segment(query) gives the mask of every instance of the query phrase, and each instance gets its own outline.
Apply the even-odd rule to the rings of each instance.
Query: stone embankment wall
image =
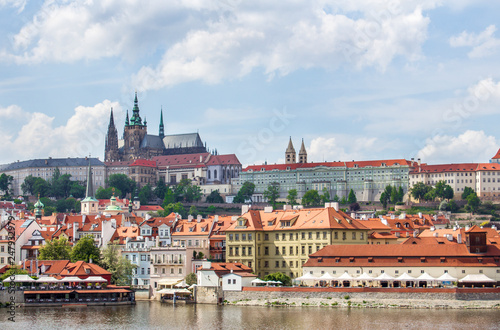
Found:
[[[224,299],[227,301],[246,301],[250,300],[263,301],[279,299],[311,299],[315,298],[324,299],[344,299],[347,295],[350,299],[365,300],[396,299],[401,300],[465,300],[469,301],[474,300],[500,300],[500,288],[426,288],[393,288],[389,289],[383,288],[327,288],[323,289],[309,288],[271,288],[265,287],[257,288],[244,288],[242,292],[234,291],[228,291],[224,292]]]
[[[14,296],[14,300],[16,304],[20,303],[24,303],[24,295],[23,291],[16,291],[10,294],[8,290],[0,290],[0,303],[4,304],[6,303],[10,303],[11,299],[11,296]]]
[[[215,304],[222,303],[223,297],[222,289],[218,287],[195,287],[194,296],[195,294],[195,299],[196,303],[209,304]]]

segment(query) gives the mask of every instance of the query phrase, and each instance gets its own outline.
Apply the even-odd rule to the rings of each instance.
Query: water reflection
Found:
[[[430,310],[368,309],[340,309],[328,307],[257,307],[198,305],[174,306],[152,302],[138,302],[136,306],[104,307],[38,308],[18,309],[15,325],[7,321],[7,313],[1,313],[0,322],[0,329],[52,329],[56,328],[67,329],[119,329],[123,328],[138,329],[249,329],[322,329],[338,328],[355,329],[397,329],[401,328],[412,329],[435,327],[443,329],[470,328],[495,329],[500,328],[500,312],[496,310]]]

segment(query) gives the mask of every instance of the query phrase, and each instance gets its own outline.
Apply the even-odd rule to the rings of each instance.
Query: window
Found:
[[[334,239],[338,239],[338,233],[336,230],[334,233]]]
[[[304,239],[305,239],[305,232],[302,232],[301,234],[301,238]]]
[[[305,246],[302,246],[301,249],[301,254],[304,255],[305,253]]]
[[[308,253],[311,254],[312,254],[312,247],[310,244],[308,247]]]
[[[252,255],[252,247],[248,247],[248,255]]]
[[[228,279],[228,284],[231,284],[231,279]]]
[[[229,247],[229,256],[232,256],[233,254],[233,247]]]
[[[279,249],[279,247],[276,247],[275,250],[275,255],[279,255],[280,254]]]
[[[342,232],[342,236],[343,238],[341,239],[346,240],[346,232]]]
[[[308,239],[312,239],[312,232],[308,232]]]
[[[293,255],[293,246],[290,246],[289,249],[289,255]]]
[[[265,241],[269,240],[269,236],[266,232],[266,234],[264,234],[264,240],[267,240]]]
[[[282,263],[282,268],[286,268],[287,267],[286,263],[287,262],[283,260]]]
[[[265,246],[264,249],[264,255],[269,255],[269,247]]]
[[[277,240],[278,242],[279,238],[279,234],[275,234],[275,240]]]
[[[182,274],[182,268],[179,268],[178,271],[179,274]]]
[[[323,232],[323,239],[327,239],[327,232]]]
[[[245,256],[246,254],[246,247],[242,247],[242,256]]]
[[[275,261],[275,268],[279,268],[279,261]]]
[[[355,240],[356,240],[356,232],[353,232],[352,235],[352,239]]]
[[[286,239],[286,235],[284,232],[282,235],[282,240],[285,241]]]
[[[316,239],[320,239],[320,232],[316,232]]]
[[[290,233],[289,236],[290,241],[293,241],[293,233]]]
[[[362,232],[360,232],[360,240],[363,240],[364,238],[364,233]]]
[[[245,241],[246,239],[246,234],[242,234],[242,240]]]
[[[235,255],[238,256],[239,256],[239,247],[235,247]]]
[[[233,234],[229,234],[229,241],[232,241],[233,239]]]
[[[239,239],[239,234],[235,234],[235,240],[238,241]]]
[[[248,235],[248,240],[252,240],[252,235],[250,232]],[[260,239],[260,238],[259,237],[259,239]]]
[[[264,261],[264,268],[268,268],[269,266],[269,261]]]

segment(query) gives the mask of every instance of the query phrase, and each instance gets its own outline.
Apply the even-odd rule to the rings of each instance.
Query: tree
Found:
[[[195,273],[190,273],[186,276],[185,281],[188,286],[189,284],[189,286],[197,283],[197,277]]]
[[[58,198],[69,197],[72,183],[70,174],[61,174],[59,168],[56,167],[52,178],[50,184],[51,187],[50,192],[51,196]]]
[[[196,216],[200,213],[199,212],[195,205],[192,205],[189,210],[188,213],[194,217],[198,217]]]
[[[138,195],[141,205],[145,205],[149,203],[149,202],[153,197],[154,196],[153,191],[150,184],[149,183],[142,187]]]
[[[95,197],[98,199],[110,199],[113,195],[113,188],[111,187],[107,188],[99,187],[96,192]],[[123,193],[120,190],[115,188],[115,196],[119,196]]]
[[[416,182],[411,189],[411,195],[414,199],[419,200],[423,200],[425,195],[428,193],[431,188],[423,183],[424,182]]]
[[[291,284],[291,278],[287,275],[280,272],[276,272],[265,276],[264,280],[267,281],[279,281],[285,286],[290,286]]]
[[[322,190],[323,194],[320,196],[322,203],[328,203],[330,200],[330,193],[329,193],[327,188],[325,186]]]
[[[6,195],[10,195],[11,189],[10,190],[10,186],[12,183],[14,178],[10,175],[5,175],[7,174],[3,173],[0,176],[0,191],[4,192]]]
[[[135,181],[134,181],[124,174],[111,174],[107,180],[106,183],[108,187],[114,187],[114,188],[119,190],[121,195],[117,195],[122,198],[123,198],[128,194],[132,194],[134,190],[136,185]],[[115,196],[117,192],[118,191],[115,191]]]
[[[435,189],[433,189],[431,188],[424,196],[424,200],[428,201],[432,201],[436,198],[436,194]]]
[[[17,275],[17,274],[21,275],[25,274],[26,276],[28,273],[29,272],[25,270],[20,268],[19,266],[12,266],[14,267],[10,267],[5,273],[0,276],[0,282],[2,282],[13,275]]]
[[[335,202],[339,202],[339,199],[338,195],[336,195],[333,197],[333,201]]]
[[[475,192],[473,193],[472,193],[467,196],[467,200],[466,209],[468,209],[471,213],[475,213],[478,209],[481,203],[480,199],[479,198]]]
[[[49,183],[42,178],[36,178],[34,183],[33,190],[33,195],[40,195],[41,197],[45,197],[50,195],[50,192],[51,188]]]
[[[45,242],[47,243],[39,249],[39,253],[38,260],[71,260],[71,245],[65,237],[61,237],[58,239],[54,239]]]
[[[170,204],[175,203],[175,199],[174,194],[172,190],[172,189],[169,188],[171,187],[167,187],[166,191],[162,205],[163,208]]]
[[[201,188],[199,186],[195,185],[193,185],[190,183],[189,185],[185,187],[185,198],[186,202],[195,202],[200,200],[202,196]]]
[[[455,199],[454,201],[453,199],[448,202],[448,210],[454,213],[455,211],[456,213],[459,209],[459,206],[456,204]]]
[[[302,198],[302,204],[306,206],[313,205],[319,205],[321,200],[319,194],[317,190],[311,189],[306,192]]]
[[[448,200],[452,199],[454,196],[454,192],[452,187],[448,185],[446,185],[444,189],[443,198],[447,199]]]
[[[357,202],[357,199],[355,194],[353,190],[354,189],[351,189],[348,196],[347,203],[352,204]]]
[[[360,210],[360,206],[359,203],[355,202],[357,203],[350,204],[349,207],[350,211],[356,211]]]
[[[75,198],[85,198],[86,188],[84,185],[77,181],[72,181],[71,184],[69,192],[70,196],[74,197]]]
[[[215,214],[216,210],[216,207],[213,205],[211,205],[207,207],[207,212],[212,213],[210,214]]]
[[[70,198],[72,197],[65,199],[61,199],[56,202],[56,211],[61,213],[66,212],[68,212],[72,210],[76,210],[76,204],[77,202],[75,198]]]
[[[404,192],[403,188],[400,186],[398,189],[398,202],[403,202],[404,196],[405,195]]]
[[[466,186],[464,189],[464,190],[461,197],[462,197],[463,200],[466,200],[469,195],[473,193],[475,193],[475,191],[470,187]]]
[[[186,212],[184,206],[179,202],[175,203],[171,203],[164,207],[165,213],[167,215],[173,212],[180,214],[182,218],[186,217]]]
[[[298,193],[296,189],[290,189],[288,192],[287,199],[288,203],[293,206],[294,205],[297,203],[296,200]]]
[[[345,196],[343,196],[340,201],[340,204],[343,205],[347,204],[347,201]]]
[[[208,203],[224,203],[224,201],[218,190],[214,190],[207,196],[206,201]]]
[[[162,176],[160,176],[160,177],[155,188],[154,189],[154,193],[157,198],[162,199],[164,198],[168,188],[166,185],[164,180]]]
[[[111,283],[118,285],[131,285],[132,279],[133,269],[138,266],[132,264],[128,259],[120,255],[120,249],[118,245],[114,244],[108,244],[106,248],[103,250],[102,257],[102,267],[111,273]]]
[[[242,186],[235,197],[233,201],[235,203],[244,203],[248,200],[252,201],[251,196],[253,195],[255,188],[255,184],[251,183],[253,182],[246,181]]]
[[[384,209],[388,208],[387,207],[388,201],[389,203],[390,198],[391,197],[387,196],[387,192],[385,191],[383,192],[382,193],[380,197],[380,201]]]
[[[33,175],[30,175],[26,177],[25,178],[22,184],[21,183],[21,188],[24,194],[27,195],[34,195],[34,186],[37,178],[32,176]]]
[[[277,198],[279,198],[279,183],[277,182],[272,182],[263,193],[263,195],[273,207],[273,209],[275,209],[276,203]]]
[[[392,204],[396,204],[398,202],[399,198],[398,190],[394,187],[391,191],[391,199],[390,199]]]
[[[79,240],[73,248],[71,252],[71,262],[82,261],[89,262],[90,258],[94,264],[100,264],[100,258],[101,260],[100,252],[99,248],[95,244],[93,235],[86,235]]]

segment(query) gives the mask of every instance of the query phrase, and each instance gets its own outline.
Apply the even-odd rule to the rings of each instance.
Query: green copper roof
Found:
[[[80,202],[98,202],[98,200],[93,197],[87,197]]]
[[[136,91],[135,95],[133,111],[132,117],[130,119],[130,125],[132,126],[136,125],[139,126],[143,126],[142,120],[139,113],[140,110],[139,109],[137,96],[137,92]]]

